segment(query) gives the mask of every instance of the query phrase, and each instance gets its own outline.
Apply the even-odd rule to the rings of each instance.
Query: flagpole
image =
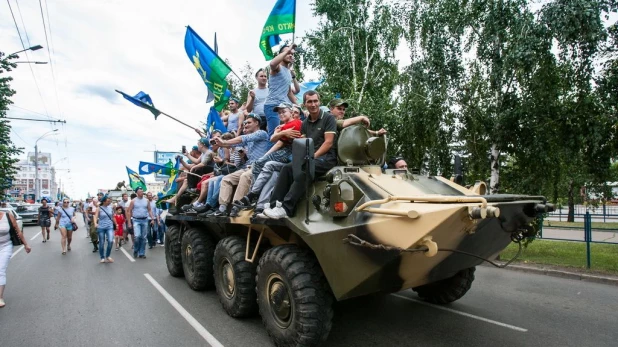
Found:
[[[181,124],[186,126],[194,130],[196,128],[187,124],[181,121],[176,118],[171,116],[168,114],[159,110],[160,113],[161,111],[161,114],[166,116],[176,121]]]
[[[294,44],[295,40],[295,23],[296,7],[296,0],[294,0],[294,29],[293,33],[292,44]]]

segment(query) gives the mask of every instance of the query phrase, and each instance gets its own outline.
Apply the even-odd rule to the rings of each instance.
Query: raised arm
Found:
[[[295,48],[296,48],[296,44],[292,44],[294,45],[288,46],[279,54],[273,59],[270,62],[271,75],[273,75],[277,73],[280,69],[279,65],[284,59],[287,54]]]
[[[254,107],[255,97],[255,92],[252,90],[251,89],[248,93],[246,111],[249,112],[249,113],[253,111]],[[239,124],[241,124],[240,122]]]
[[[298,104],[298,100],[291,86],[290,88],[287,95],[289,100],[294,104]]]

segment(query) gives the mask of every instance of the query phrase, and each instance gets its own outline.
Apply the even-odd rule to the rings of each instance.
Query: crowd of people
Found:
[[[317,91],[307,91],[302,98],[303,109],[298,103],[295,94],[300,88],[291,67],[294,63],[295,45],[282,47],[266,69],[256,71],[257,88],[250,91],[245,104],[240,105],[239,99],[232,97],[229,101],[229,112],[221,114],[227,128],[225,133],[213,131],[207,136],[203,131],[195,129],[201,137],[191,151],[183,153],[188,159],[187,163],[181,156],[182,173],[177,180],[179,189],[174,197],[165,202],[176,205],[185,192],[194,194],[198,197],[192,203],[176,207],[187,213],[196,213],[201,216],[236,217],[242,209],[254,209],[257,215],[264,218],[279,219],[293,216],[298,202],[305,194],[304,178],[293,176],[292,163],[292,143],[294,139],[304,137],[313,139],[316,177],[324,174],[337,165],[337,135],[342,129],[357,124],[364,124],[369,129],[370,121],[366,116],[345,118],[348,103],[338,98],[332,100],[324,107]],[[408,168],[402,157],[394,162],[389,162],[389,166],[396,168]],[[387,133],[385,129],[369,130],[371,136],[381,136]]]

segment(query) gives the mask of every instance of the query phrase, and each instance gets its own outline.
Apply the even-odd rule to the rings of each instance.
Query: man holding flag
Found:
[[[272,136],[276,127],[280,125],[279,115],[274,109],[277,105],[291,101],[295,103],[296,98],[290,86],[295,77],[291,71],[294,60],[294,49],[296,45],[282,47],[279,54],[270,63],[269,94],[265,102],[264,110],[266,117],[268,136]]]

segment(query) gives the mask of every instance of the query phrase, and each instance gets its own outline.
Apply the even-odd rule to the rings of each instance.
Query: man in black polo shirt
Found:
[[[317,149],[314,154],[315,162],[315,176],[321,176],[327,172],[337,164],[337,153],[336,146],[337,126],[335,118],[329,113],[320,110],[320,99],[318,93],[314,91],[307,91],[303,97],[303,101],[310,114],[302,124],[301,129],[301,133],[304,137],[313,139],[314,145]],[[304,195],[306,190],[305,182],[305,178],[301,177],[295,181],[293,175],[292,162],[282,168],[280,173],[270,201],[271,207],[264,210],[263,214],[268,217],[274,219],[278,219],[293,216],[298,202]]]

